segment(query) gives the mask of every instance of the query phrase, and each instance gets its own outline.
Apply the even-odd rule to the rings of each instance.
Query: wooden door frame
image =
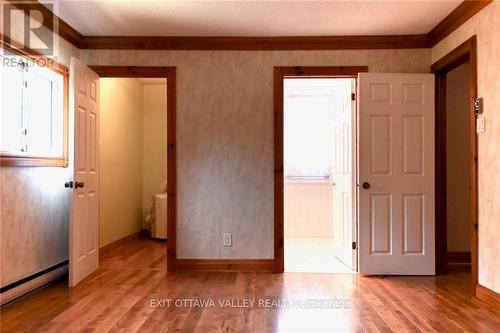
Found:
[[[167,271],[176,271],[176,236],[177,214],[177,201],[176,190],[177,186],[176,177],[176,86],[176,67],[170,67],[166,66],[160,67],[155,67],[149,66],[145,67],[137,66],[88,66],[98,74],[100,78],[165,78],[167,81],[167,88],[166,92],[167,96],[167,193],[168,197],[167,202],[167,235],[168,239],[167,244]]]
[[[278,66],[274,68],[274,258],[273,260],[274,272],[279,273],[284,272],[284,172],[284,163],[283,159],[284,141],[283,117],[284,113],[283,106],[283,84],[285,78],[357,78],[359,72],[368,72],[368,66],[324,66],[304,67],[300,66],[290,67],[282,67]]]
[[[460,64],[470,63],[470,101],[469,105],[470,125],[469,133],[471,138],[470,155],[471,181],[471,214],[470,218],[471,236],[471,273],[472,293],[475,293],[478,279],[478,155],[476,124],[476,117],[474,107],[474,101],[477,97],[477,55],[476,37],[475,35],[431,65],[431,71],[435,73],[436,105],[436,144],[435,191],[436,215],[435,230],[436,274],[445,274],[447,270],[447,200],[446,193],[447,189],[446,178],[446,75]]]

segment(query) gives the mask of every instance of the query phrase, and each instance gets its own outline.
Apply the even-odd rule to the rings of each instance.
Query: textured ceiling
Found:
[[[315,36],[360,35],[423,34],[428,32],[462,2],[453,0],[411,1],[404,0],[394,1],[369,0],[361,1],[210,1],[125,0],[102,1],[59,0],[55,9],[55,13],[84,35],[93,36],[281,36]]]

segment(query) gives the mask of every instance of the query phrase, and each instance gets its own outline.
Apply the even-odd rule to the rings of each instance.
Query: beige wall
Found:
[[[143,174],[142,178],[143,186],[142,194],[143,198],[143,212],[149,210],[152,204],[151,197],[158,193],[161,186],[166,181],[167,169],[167,107],[166,84],[147,84],[142,88],[144,89],[143,108],[143,139],[142,143],[143,155],[142,166]]]
[[[0,167],[0,245],[1,287],[68,259],[68,239],[69,205],[70,191],[64,188],[64,183],[71,177],[69,168],[39,167]],[[56,48],[54,59],[69,68],[69,56],[79,57],[81,51],[64,40],[60,40]]]
[[[143,85],[137,80],[125,78],[116,79],[112,78],[105,78],[100,80],[100,141],[99,156],[100,160],[99,233],[99,243],[101,247],[140,230],[142,225],[142,132]]]
[[[470,64],[463,64],[447,74],[447,111],[447,221],[447,248],[449,252],[469,252],[471,248],[471,225],[470,221],[471,207],[470,201],[471,197],[470,186],[470,135],[468,135],[470,127],[470,102],[469,98],[470,76]]]
[[[273,258],[273,66],[301,65],[305,66],[366,65],[374,72],[430,72],[430,49],[412,50],[360,50],[338,51],[137,51],[81,50],[84,63],[95,65],[108,65],[177,66],[177,144],[178,204],[177,253],[179,258]],[[221,245],[223,232],[233,233],[233,247],[225,248]]]
[[[284,229],[285,237],[312,238],[333,238],[333,188],[330,182],[313,183],[303,182],[290,182],[284,184],[284,221],[285,219]]]
[[[479,283],[500,293],[500,266],[498,256],[500,252],[500,179],[500,160],[498,156],[500,149],[500,51],[500,1],[494,1],[456,30],[432,49],[432,58],[434,62],[452,50],[473,35],[477,35],[478,59],[478,95],[484,99],[484,115],[486,119],[486,132],[478,135],[479,193]]]

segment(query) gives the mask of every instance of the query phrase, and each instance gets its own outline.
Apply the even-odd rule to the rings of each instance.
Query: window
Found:
[[[40,57],[36,59],[29,58],[17,55],[1,55],[2,64],[0,68],[1,74],[1,127],[0,146],[2,165],[13,166],[67,166],[66,121],[67,70],[61,66],[55,66],[52,60]]]
[[[319,181],[327,181],[330,177],[334,165],[335,133],[335,110],[351,110],[352,104],[351,97],[352,79],[328,78],[291,78],[284,80],[284,170],[286,179],[315,179]],[[350,135],[345,131],[343,135]]]

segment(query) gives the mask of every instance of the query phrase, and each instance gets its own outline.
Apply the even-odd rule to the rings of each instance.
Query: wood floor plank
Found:
[[[369,277],[352,274],[258,273],[210,272],[166,272],[166,243],[136,238],[112,250],[101,258],[100,269],[74,288],[69,289],[64,278],[24,298],[1,309],[0,332],[54,332],[58,333],[75,332],[253,332],[323,331],[372,332],[500,332],[500,308],[496,302],[485,302],[470,295],[470,277],[462,271],[452,271],[450,275],[434,277]],[[311,301],[323,300],[348,301],[338,308],[307,308],[300,301]],[[233,307],[220,306],[219,300],[255,300],[253,306]],[[181,301],[212,299],[217,306],[188,306]],[[273,307],[259,306],[258,301],[283,301],[286,305]],[[172,304],[160,307],[155,303],[169,300]]]

